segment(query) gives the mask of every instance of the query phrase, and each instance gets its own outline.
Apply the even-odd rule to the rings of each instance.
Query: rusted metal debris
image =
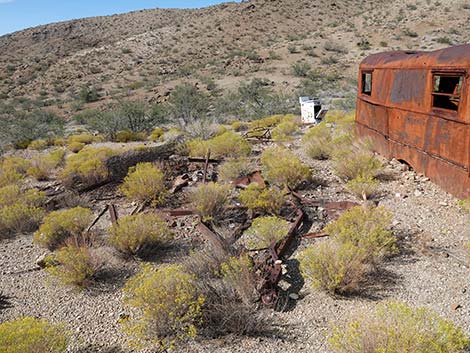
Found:
[[[243,189],[247,187],[252,183],[257,183],[260,187],[265,188],[266,184],[259,170],[254,172],[249,174],[250,175],[240,177],[234,180],[232,183],[235,187],[241,188]]]
[[[272,127],[259,127],[246,131],[243,135],[244,138],[248,140],[263,141],[271,141],[272,138],[271,133]]]
[[[103,215],[108,211],[109,205],[106,205],[103,209],[93,221],[87,229],[87,232],[90,232],[91,230],[96,224]]]
[[[178,192],[183,189],[183,188],[189,184],[190,177],[189,176],[186,172],[185,174],[178,176],[177,176],[173,182],[173,185],[170,191],[171,194],[174,194]]]
[[[470,120],[470,102],[467,97],[470,86],[470,45],[462,45],[434,51],[397,51],[374,54],[364,59],[360,65],[358,94],[356,114],[356,125],[359,135],[373,139],[375,150],[389,159],[394,158],[409,165],[416,171],[424,174],[445,190],[462,199],[470,199],[470,156],[469,152]]]
[[[108,207],[111,219],[112,224],[117,224],[118,222],[118,215],[116,207],[114,204],[109,204]]]
[[[197,226],[197,230],[205,237],[211,242],[211,244],[217,248],[222,250],[228,253],[230,253],[230,244],[221,236],[215,232],[210,229],[205,223],[201,221]]]
[[[339,201],[315,200],[311,200],[306,198],[299,193],[294,191],[290,191],[290,194],[296,198],[302,205],[313,207],[319,207],[323,208],[325,213],[327,217],[331,219],[335,219],[339,217],[343,212],[348,210],[353,207],[361,205],[359,203],[351,201]]]

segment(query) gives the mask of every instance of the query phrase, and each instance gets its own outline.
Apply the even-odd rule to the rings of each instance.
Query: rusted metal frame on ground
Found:
[[[87,229],[86,233],[87,232],[91,232],[90,231],[96,224],[103,215],[108,211],[109,205],[106,205],[103,209],[93,221]]]
[[[145,209],[148,204],[148,201],[145,201],[137,205],[136,206],[132,211],[130,215],[134,215],[140,213]]]
[[[228,253],[230,253],[230,245],[225,239],[208,227],[205,223],[201,221],[197,226],[197,230],[212,243],[212,245]]]
[[[177,176],[173,182],[173,185],[171,190],[170,191],[171,194],[174,194],[178,192],[183,189],[183,188],[189,184],[189,176],[186,172],[185,174],[178,176]]]
[[[207,175],[209,163],[211,152],[211,151],[212,150],[208,149],[204,165],[203,174],[203,183],[205,184],[207,179]]]
[[[206,157],[201,158],[199,157],[189,157],[188,160],[189,163],[206,163],[206,159],[208,164],[219,164],[224,160],[220,159],[210,159],[212,158],[207,159]]]
[[[267,186],[259,170],[257,170],[245,176],[240,177],[234,180],[232,183],[235,187],[242,188],[242,189],[246,188],[252,183],[256,183],[263,188]]]
[[[114,204],[109,204],[108,207],[111,219],[112,224],[117,224],[118,222],[118,215],[116,207]]]

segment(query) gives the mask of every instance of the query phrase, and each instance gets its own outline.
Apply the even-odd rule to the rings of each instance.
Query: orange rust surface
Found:
[[[469,104],[470,80],[468,76],[470,69],[470,44],[429,52],[408,52],[400,51],[374,54],[364,59],[360,66],[356,119],[356,123],[359,134],[373,139],[378,152],[389,158],[395,158],[406,162],[419,172],[423,173],[445,190],[461,198],[470,198],[470,108]],[[463,75],[463,82],[457,111],[433,107],[433,75],[455,74]],[[363,72],[372,72],[372,90],[370,95],[362,93],[362,76]]]

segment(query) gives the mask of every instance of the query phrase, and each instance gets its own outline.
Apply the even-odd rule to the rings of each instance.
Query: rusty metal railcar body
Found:
[[[470,198],[470,45],[463,45],[429,52],[414,52],[398,51],[375,54],[369,56],[363,60],[360,66],[356,119],[356,125],[360,135],[372,138],[378,152],[389,158],[395,158],[409,164],[413,169],[424,174],[445,190],[461,198]]]

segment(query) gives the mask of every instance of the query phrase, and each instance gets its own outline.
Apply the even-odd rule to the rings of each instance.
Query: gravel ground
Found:
[[[459,208],[455,198],[439,189],[426,178],[404,169],[402,165],[392,161],[387,166],[378,203],[393,211],[393,230],[400,240],[401,253],[387,261],[359,294],[351,297],[336,298],[311,290],[308,282],[304,284],[297,271],[296,253],[320,240],[304,240],[287,262],[289,274],[295,281],[289,291],[296,291],[300,297],[283,312],[269,312],[278,326],[274,332],[262,337],[226,338],[211,340],[197,340],[177,349],[182,352],[329,352],[327,342],[329,327],[354,315],[357,311],[372,310],[379,303],[386,300],[401,300],[410,304],[429,307],[442,316],[460,325],[470,335],[470,273],[464,246],[470,238],[470,215]],[[138,269],[138,263],[123,261],[104,245],[100,250],[106,261],[107,279],[85,291],[79,291],[57,284],[43,270],[38,270],[35,263],[38,256],[44,254],[44,250],[32,244],[32,234],[26,234],[2,241],[0,248],[0,295],[0,322],[25,315],[43,317],[55,322],[65,322],[74,335],[70,352],[128,352],[126,338],[119,330],[118,318],[125,310],[121,303],[121,285]],[[305,197],[357,201],[345,191],[341,183],[332,173],[329,161],[317,161],[312,164],[318,176],[326,185],[302,191]],[[187,250],[199,244],[195,237],[193,221],[189,218],[178,222],[181,238],[177,246],[164,254],[162,262],[179,261]],[[128,214],[133,207],[124,205],[122,200],[117,200],[121,215]],[[97,213],[103,204],[95,203],[92,208]],[[108,220],[104,218],[97,227],[105,228]],[[312,229],[318,229],[321,225],[313,222]],[[289,285],[285,280],[282,284],[286,289]]]

